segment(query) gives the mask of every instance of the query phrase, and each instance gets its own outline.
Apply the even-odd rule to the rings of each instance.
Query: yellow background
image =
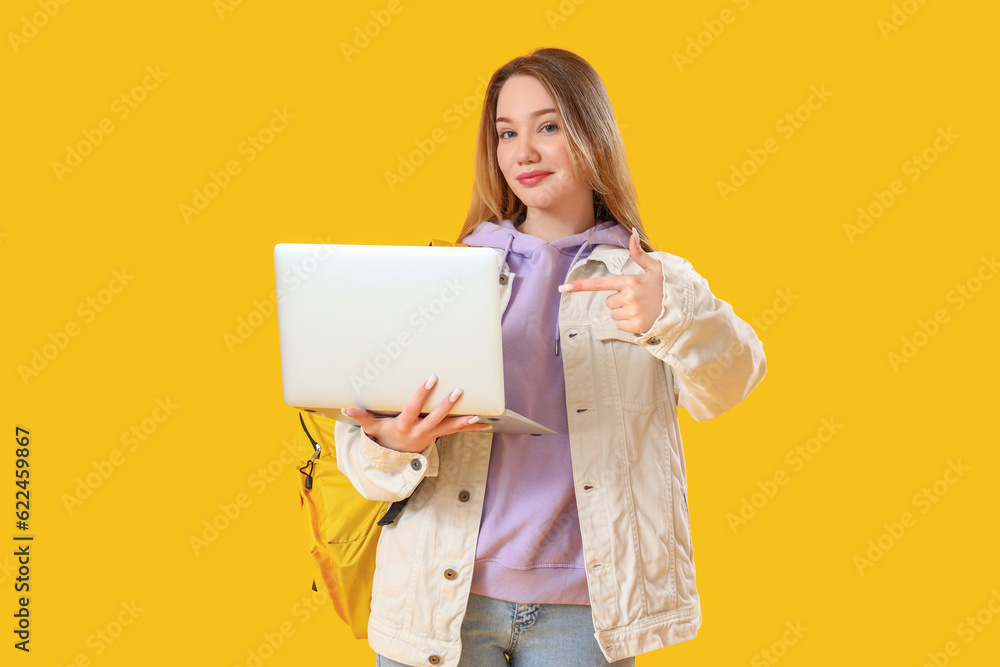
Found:
[[[279,242],[424,244],[457,235],[468,205],[481,82],[506,61],[542,45],[569,48],[586,58],[604,78],[622,128],[645,224],[655,247],[686,257],[742,318],[756,323],[767,357],[768,375],[746,402],[712,422],[697,423],[681,411],[703,625],[697,639],[638,657],[639,665],[924,665],[930,653],[961,667],[997,664],[1000,622],[986,606],[1000,583],[997,561],[996,319],[1000,280],[985,280],[960,309],[954,296],[998,250],[996,185],[998,145],[996,4],[979,2],[763,2],[609,3],[596,0],[491,3],[409,1],[349,60],[343,51],[389,2],[315,3],[246,1],[223,10],[210,0],[164,3],[11,1],[0,11],[3,123],[0,259],[4,300],[2,425],[10,435],[2,457],[0,589],[4,664],[103,665],[245,665],[274,632],[288,635],[262,665],[375,664],[367,642],[354,640],[325,603],[308,610],[312,572],[293,468],[281,460],[285,447],[307,452],[295,412],[282,400],[276,318],[265,305],[275,287],[271,250]],[[13,650],[14,426],[31,430],[31,654]],[[717,185],[771,137],[779,148],[724,202]],[[898,178],[906,190],[852,243],[844,229]],[[859,571],[856,559],[907,511],[916,519],[877,561]],[[180,210],[232,160],[241,170],[188,222]],[[393,190],[385,179],[436,130],[446,138]],[[80,330],[27,382],[17,370],[74,323]],[[270,123],[276,108],[294,116],[251,161],[240,146]],[[104,121],[115,127],[68,173],[53,168]],[[196,554],[195,538],[242,498],[239,516]],[[66,497],[102,465],[113,470],[87,498],[67,509]],[[822,435],[828,441],[797,471],[785,455]],[[913,182],[905,164],[926,151],[937,159]],[[121,437],[144,422],[155,429],[131,451]],[[729,525],[745,498],[761,505],[745,525]],[[907,363],[892,366],[905,338],[924,343]],[[110,645],[98,638],[122,615],[131,622]],[[790,137],[775,124],[796,110],[805,119]],[[991,619],[971,635],[959,625],[985,608]],[[788,478],[771,496],[752,496],[782,471]],[[923,339],[920,330],[940,308],[948,320]],[[957,139],[934,156],[934,138],[949,127]],[[154,421],[158,399],[179,406],[161,423]],[[239,344],[226,342],[251,316],[256,324]],[[940,494],[918,506],[913,497],[936,483]],[[469,119],[447,113],[471,97]],[[831,93],[809,110],[811,86]],[[791,645],[786,622],[809,629]],[[943,482],[951,460],[969,471]],[[87,310],[87,299],[106,300],[100,312]],[[698,54],[678,68],[675,52]],[[831,439],[822,419],[842,425]],[[123,119],[122,94],[135,105]],[[113,271],[132,276],[123,289]]]

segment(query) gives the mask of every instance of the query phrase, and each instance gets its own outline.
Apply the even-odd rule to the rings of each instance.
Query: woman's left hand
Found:
[[[614,290],[616,293],[607,298],[606,303],[610,310],[612,319],[617,320],[617,326],[620,330],[633,333],[647,333],[657,319],[663,307],[663,279],[661,263],[643,250],[640,245],[637,234],[633,232],[630,238],[630,257],[644,270],[643,274],[599,277],[571,281],[559,287],[560,291],[570,292]]]

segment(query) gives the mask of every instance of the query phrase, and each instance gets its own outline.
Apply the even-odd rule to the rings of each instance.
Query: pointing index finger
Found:
[[[558,287],[559,292],[600,291],[618,291],[622,289],[624,280],[624,276],[606,276],[570,281]]]

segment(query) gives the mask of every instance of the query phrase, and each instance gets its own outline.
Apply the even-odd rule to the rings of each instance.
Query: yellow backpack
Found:
[[[299,419],[314,450],[309,460],[299,462],[299,494],[312,552],[318,571],[318,578],[323,584],[339,617],[350,626],[356,638],[366,638],[371,606],[372,584],[375,568],[375,557],[381,527],[395,521],[408,499],[392,503],[371,501],[361,496],[337,466],[334,433],[336,421],[307,411],[299,411]],[[430,245],[463,245],[434,239]],[[311,589],[318,590],[315,579]]]
[[[366,639],[377,545],[382,526],[393,522],[406,501],[395,503],[369,501],[360,495],[345,475],[338,469],[334,444],[334,420],[300,410],[300,421],[314,448],[313,455],[300,466],[299,485],[300,498],[311,543],[311,551],[319,571],[318,576],[330,598],[337,615],[350,626],[355,637]],[[317,591],[315,579],[312,588]]]

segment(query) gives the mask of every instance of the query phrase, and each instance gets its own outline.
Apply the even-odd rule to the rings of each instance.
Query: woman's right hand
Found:
[[[421,385],[401,412],[393,417],[377,418],[367,411],[355,406],[349,406],[342,409],[343,414],[357,421],[368,436],[379,445],[399,452],[416,453],[423,451],[440,436],[463,431],[490,431],[491,425],[479,421],[477,416],[467,416],[445,417],[461,395],[462,389],[457,389],[444,398],[426,417],[420,418],[420,412],[438,379],[434,374]]]

